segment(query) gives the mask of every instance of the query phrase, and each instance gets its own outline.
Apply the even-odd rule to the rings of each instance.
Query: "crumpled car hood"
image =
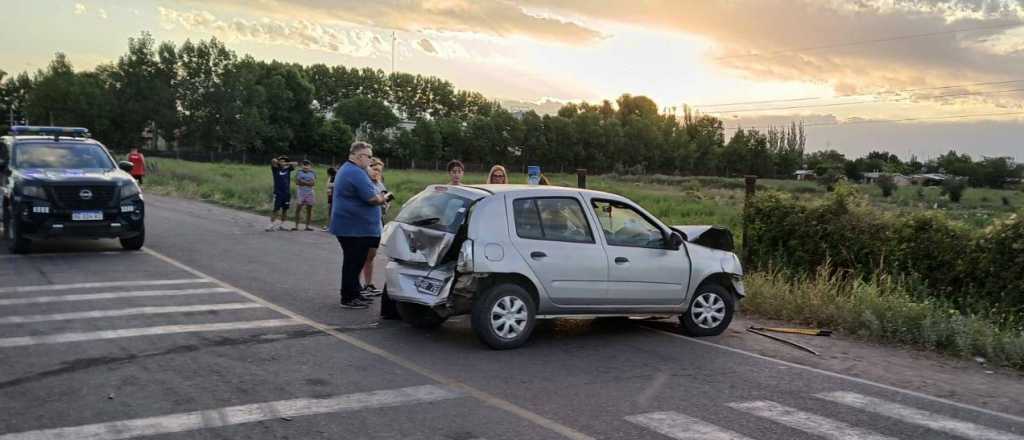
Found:
[[[455,234],[396,222],[390,222],[383,229],[381,239],[381,247],[385,256],[391,259],[407,263],[419,263],[434,267],[440,263],[440,259],[447,253],[455,238]]]

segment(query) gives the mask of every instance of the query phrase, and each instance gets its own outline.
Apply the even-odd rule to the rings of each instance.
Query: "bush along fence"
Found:
[[[971,313],[991,313],[1024,316],[1024,216],[1017,214],[981,230],[974,230],[933,212],[899,216],[888,214],[868,206],[867,199],[852,186],[839,185],[833,193],[816,203],[797,202],[791,195],[775,192],[761,192],[750,200],[745,212],[747,257],[756,267],[782,270],[793,275],[813,274],[826,263],[836,271],[846,271],[866,277],[887,274],[910,280],[915,289],[956,305],[960,310]]]

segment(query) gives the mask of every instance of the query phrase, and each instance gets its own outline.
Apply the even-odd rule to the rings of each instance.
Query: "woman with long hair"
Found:
[[[508,184],[507,170],[501,165],[494,165],[491,169],[488,177],[487,184]]]

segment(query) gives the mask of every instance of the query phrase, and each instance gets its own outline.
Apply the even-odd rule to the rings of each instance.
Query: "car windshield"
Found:
[[[472,201],[467,198],[462,197],[446,192],[444,186],[422,192],[405,203],[401,211],[396,218],[397,222],[448,232],[455,233],[462,224]]]
[[[58,143],[29,143],[19,144],[14,147],[12,162],[12,167],[20,169],[92,169],[109,170],[114,168],[114,164],[107,153],[100,146],[93,144],[71,143]]]

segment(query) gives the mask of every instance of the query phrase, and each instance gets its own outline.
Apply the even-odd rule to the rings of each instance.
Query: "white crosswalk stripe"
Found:
[[[25,298],[14,298],[0,299],[0,306],[73,301],[80,301],[142,297],[192,295],[218,293],[235,292],[231,289],[216,287],[218,288],[207,288],[172,290],[151,290],[120,292],[103,292],[97,293],[31,297]]]
[[[458,398],[461,394],[449,388],[431,385],[344,395],[326,398],[304,398],[235,406],[224,408],[86,425],[0,435],[0,440],[113,440],[172,433],[176,433],[291,417],[351,411],[374,408],[390,407]]]
[[[770,401],[751,401],[753,402],[729,403],[729,407],[773,421],[820,437],[836,440],[893,440],[893,438],[865,429],[852,426],[845,423],[795,409]]]
[[[625,417],[626,420],[638,425],[646,427],[671,438],[678,440],[750,440],[749,438],[737,433],[676,412],[667,411],[642,414]]]
[[[837,392],[817,394],[817,397],[867,411],[894,418],[904,422],[926,427],[938,431],[974,440],[1024,440],[1024,436],[1017,435],[968,422],[913,408],[879,399],[850,392],[841,391]]]
[[[0,347],[14,347],[41,344],[50,344],[120,338],[153,335],[200,332],[263,328],[306,325],[299,321],[290,319],[266,320],[233,322],[206,324],[182,325],[174,325],[87,332],[54,334],[48,335],[0,338]]]
[[[196,278],[190,278],[188,279],[148,280],[97,282],[62,284],[38,285],[6,287],[0,288],[0,293],[16,293],[78,289],[93,288],[124,287],[155,286],[164,285],[206,283],[212,282],[208,279]]]
[[[255,308],[264,308],[262,304],[247,302],[208,304],[181,306],[162,306],[129,308],[125,309],[103,310],[37,315],[28,315],[0,317],[0,324],[8,324],[38,322],[79,319],[102,318],[124,316],[182,313],[248,309]]]

